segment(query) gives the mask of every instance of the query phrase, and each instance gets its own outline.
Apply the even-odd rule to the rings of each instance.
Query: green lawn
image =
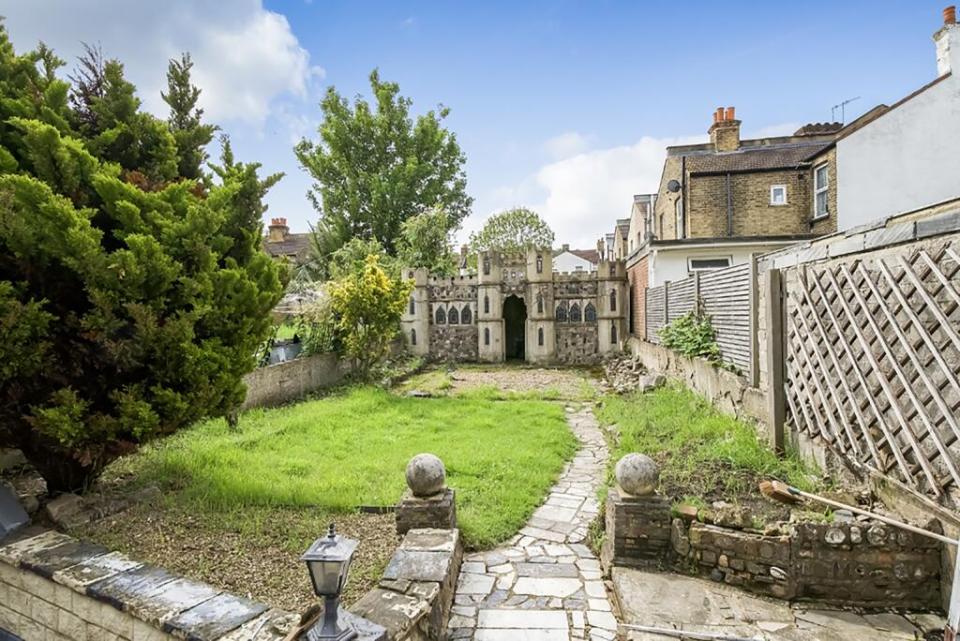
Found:
[[[173,492],[171,501],[204,509],[230,511],[246,506],[313,507],[328,511],[351,511],[361,505],[392,506],[405,490],[404,472],[407,461],[418,452],[431,452],[441,457],[447,468],[449,485],[457,490],[458,518],[468,545],[484,548],[513,536],[541,500],[577,446],[559,404],[533,400],[492,401],[481,398],[409,398],[372,388],[355,388],[337,395],[272,410],[255,410],[242,415],[239,432],[230,431],[223,420],[210,421],[181,432],[113,465],[114,474],[137,478],[137,484],[155,483]]]
[[[646,394],[632,394],[606,397],[597,416],[602,423],[618,426],[621,434],[611,459],[614,463],[627,453],[636,452],[648,454],[657,460],[661,469],[661,480],[664,492],[676,498],[694,497],[728,498],[758,496],[756,483],[760,479],[773,476],[810,491],[818,485],[818,472],[793,453],[780,459],[758,436],[753,426],[719,413],[700,397],[681,386],[667,386]]]

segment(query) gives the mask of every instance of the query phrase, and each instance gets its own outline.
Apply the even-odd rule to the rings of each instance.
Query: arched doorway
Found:
[[[503,315],[505,330],[505,359],[525,359],[525,328],[527,313],[524,301],[515,295],[510,295],[503,302]]]

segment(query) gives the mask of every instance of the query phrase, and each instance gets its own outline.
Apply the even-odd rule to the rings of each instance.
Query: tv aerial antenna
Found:
[[[860,99],[860,96],[856,96],[858,97],[849,98],[832,107],[831,112],[831,121],[836,121],[836,115],[838,108],[840,112],[840,121],[843,125],[846,122],[845,117],[845,109],[846,105]]]

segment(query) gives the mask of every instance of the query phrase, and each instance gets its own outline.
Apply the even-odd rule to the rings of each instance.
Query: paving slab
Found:
[[[615,638],[616,623],[606,591],[600,578],[599,563],[585,542],[588,527],[598,514],[597,491],[605,478],[608,453],[605,440],[589,405],[567,408],[566,416],[568,424],[580,442],[580,449],[565,469],[543,504],[534,513],[518,535],[496,550],[469,555],[462,565],[455,599],[456,607],[448,628],[449,639],[470,641],[609,641]]]

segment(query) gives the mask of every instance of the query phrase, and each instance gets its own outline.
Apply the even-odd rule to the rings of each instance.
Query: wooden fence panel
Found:
[[[875,257],[855,258],[827,266],[794,268],[795,278],[785,280],[786,312],[783,324],[786,335],[785,386],[788,422],[796,429],[823,440],[852,461],[896,478],[919,491],[936,496],[960,484],[960,382],[957,378],[960,360],[960,251],[955,244],[911,246]]]
[[[751,293],[753,273],[749,262],[722,270],[701,273],[699,285],[699,295],[703,313],[709,317],[716,334],[716,339],[724,359],[745,373],[750,371],[754,346],[752,321],[754,300]]]
[[[665,287],[661,285],[656,287],[646,288],[645,293],[646,317],[645,319],[647,339],[649,342],[659,344],[659,329],[664,326],[665,310]]]

